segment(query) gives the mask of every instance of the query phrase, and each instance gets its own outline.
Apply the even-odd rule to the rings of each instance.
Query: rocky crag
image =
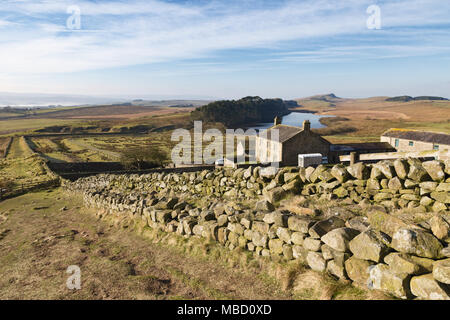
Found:
[[[81,179],[64,185],[71,192],[82,192],[87,206],[98,208],[100,216],[130,216],[153,228],[187,237],[204,237],[215,241],[231,249],[240,248],[277,261],[297,259],[317,271],[327,272],[337,278],[350,280],[359,285],[385,291],[399,298],[450,299],[450,162],[434,161],[422,162],[412,159],[401,159],[394,161],[384,161],[371,165],[360,163],[350,166],[336,165],[332,167],[320,166],[316,168],[271,168],[251,167],[247,169],[223,169],[186,173],[155,173],[143,175],[100,175]]]

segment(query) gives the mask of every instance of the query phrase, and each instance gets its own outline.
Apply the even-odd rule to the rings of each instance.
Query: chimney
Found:
[[[305,120],[303,123],[303,130],[306,131],[310,131],[311,127],[311,124],[309,120]]]
[[[281,117],[280,119],[277,115],[274,119],[274,126],[282,124],[281,123]]]

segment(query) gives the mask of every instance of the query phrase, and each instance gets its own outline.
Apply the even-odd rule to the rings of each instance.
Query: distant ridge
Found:
[[[418,101],[431,100],[435,100],[439,101],[448,100],[447,98],[432,96],[422,96],[414,97],[408,96],[404,95],[406,96],[400,96],[387,98],[385,101],[396,102],[401,102]]]
[[[333,93],[329,93],[331,94],[319,95],[313,96],[308,98],[311,100],[316,100],[330,102],[334,102],[338,100],[342,100],[342,98],[338,97]]]

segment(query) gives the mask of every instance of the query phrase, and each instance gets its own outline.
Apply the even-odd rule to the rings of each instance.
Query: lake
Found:
[[[282,118],[282,124],[293,126],[302,127],[303,125],[303,121],[308,120],[311,122],[311,128],[317,129],[325,127],[319,120],[326,117],[335,117],[333,116],[316,115],[311,113],[306,113],[292,112]],[[273,126],[273,121],[269,123],[263,123],[259,125],[251,127],[249,128],[258,130],[263,129],[267,129]]]

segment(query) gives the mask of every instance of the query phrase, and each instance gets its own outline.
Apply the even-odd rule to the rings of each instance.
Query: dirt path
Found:
[[[269,299],[290,298],[287,294],[283,294],[276,285],[266,282],[256,274],[245,274],[239,268],[226,268],[214,263],[182,253],[163,244],[152,244],[149,240],[129,231],[119,229],[97,219],[83,208],[81,199],[72,197],[68,198],[58,190],[29,194],[0,203],[0,289],[0,299],[227,299]],[[69,265],[78,265],[81,271],[81,290],[68,290],[65,284],[69,276],[66,272]]]

